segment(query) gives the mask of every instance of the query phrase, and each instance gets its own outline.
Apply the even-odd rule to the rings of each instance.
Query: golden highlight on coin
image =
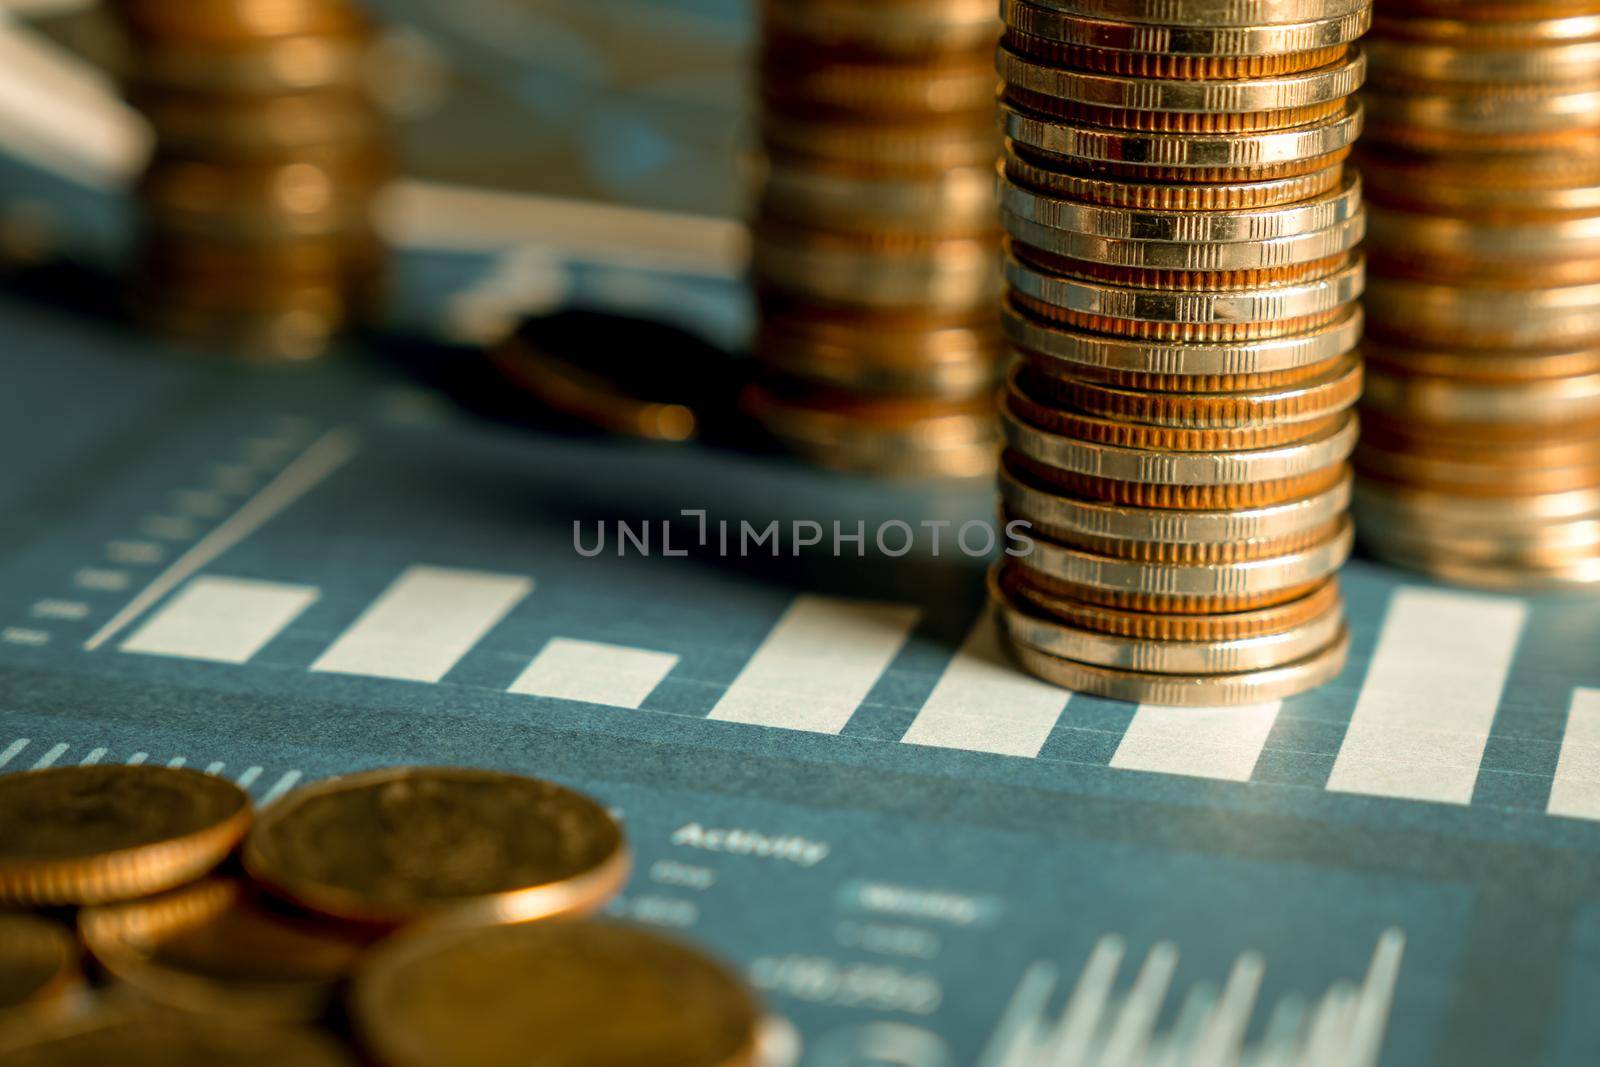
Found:
[[[545,781],[483,769],[399,767],[336,778],[297,790],[262,812],[244,847],[243,862],[251,877],[298,905],[336,918],[389,926],[445,914],[488,922],[513,922],[592,913],[626,881],[631,860],[618,823],[592,799]]]
[[[380,949],[357,976],[352,1009],[359,1031],[383,1067],[494,1067],[523,1062],[532,1049],[543,1067],[672,1062],[677,1067],[755,1067],[760,1016],[753,1000],[735,975],[719,963],[661,934],[610,922],[519,925],[514,927],[425,930],[397,938]]]
[[[251,826],[253,811],[249,797],[233,783],[188,769],[150,766],[92,765],[41,770],[0,777],[0,904],[35,906],[102,903],[155,893],[197,878],[221,862]]]

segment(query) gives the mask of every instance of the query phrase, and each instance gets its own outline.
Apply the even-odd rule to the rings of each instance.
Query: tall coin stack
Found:
[[[129,297],[136,315],[164,334],[270,358],[299,359],[319,355],[332,335],[375,300],[382,263],[369,216],[373,197],[390,168],[386,141],[378,113],[365,88],[372,31],[358,4],[343,0],[112,0],[128,44],[124,73],[125,96],[154,126],[156,150],[138,186],[142,229]]]
[[[762,314],[756,346],[762,376],[745,394],[743,406],[789,449],[822,465],[873,473],[966,476],[992,473],[996,435],[991,401],[1000,339],[994,312],[999,235],[995,219],[992,168],[995,152],[993,47],[1000,31],[992,0],[766,0],[760,64],[761,136],[767,166],[753,220],[755,280]]]
[[[1016,655],[1028,670],[1071,689],[1154,704],[1219,705],[1273,700],[1323,682],[1342,666],[1348,642],[1334,574],[1351,549],[1348,457],[1355,445],[1363,273],[1361,186],[1344,164],[1360,127],[1364,58],[1352,44],[1370,22],[1370,0],[1004,0],[1006,32],[998,54],[1006,145],[999,186],[1005,230],[1003,328],[1019,360],[1000,401],[1006,450],[1000,478],[1006,517],[1032,523],[1033,551],[1008,557],[991,577],[991,592]]]
[[[1375,24],[1368,103],[1371,125],[1362,165],[1374,203],[1368,246],[1374,273],[1369,297],[1371,378],[1363,408],[1365,435],[1356,460],[1361,479],[1356,505],[1363,538],[1378,555],[1453,580],[1490,587],[1600,583],[1600,6],[1594,0],[1470,3],[1459,0],[1390,0]]]

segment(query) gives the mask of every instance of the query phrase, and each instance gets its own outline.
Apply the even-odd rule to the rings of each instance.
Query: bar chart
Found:
[[[1496,713],[1527,620],[1527,604],[1515,598],[1401,585],[1391,597],[1326,788],[1329,792],[1461,805],[1470,802]],[[798,594],[705,716],[712,721],[825,735],[842,733],[918,627],[924,611],[915,605]],[[404,569],[310,665],[309,671],[437,685],[520,604],[539,595],[532,576],[416,565]],[[902,744],[1035,759],[1080,698],[1020,673],[1006,659],[990,618],[978,616],[899,739]],[[120,653],[242,666],[294,623],[321,594],[314,586],[202,573],[135,622],[115,649]],[[1110,769],[1248,783],[1283,711],[1277,702],[1246,707],[1177,709],[1145,705],[1136,708],[1108,761]],[[683,663],[670,651],[558,635],[532,650],[506,693],[639,711]],[[1600,690],[1576,687],[1550,791],[1549,814],[1600,820]]]

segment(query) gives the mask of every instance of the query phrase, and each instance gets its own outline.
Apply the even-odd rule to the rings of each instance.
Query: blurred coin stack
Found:
[[[373,198],[389,169],[388,147],[379,114],[366,89],[372,31],[358,4],[345,0],[112,0],[127,46],[122,72],[126,97],[154,126],[155,152],[138,186],[141,232],[129,297],[136,316],[164,334],[275,359],[302,359],[321,353],[332,334],[364,312],[376,298],[382,262],[369,215]]]
[[[991,170],[995,153],[993,48],[1000,29],[991,0],[766,0],[760,62],[761,138],[766,162],[753,224],[755,280],[761,312],[757,345],[761,378],[746,391],[743,407],[792,451],[827,466],[876,473],[966,476],[993,472],[995,438],[992,398],[1000,340],[994,313],[998,241]]]
[[[1370,0],[1004,0],[1006,31],[998,56],[1005,149],[999,192],[1005,230],[1003,328],[1019,360],[1002,396],[1002,496],[1006,517],[1032,523],[1033,551],[1007,558],[992,577],[991,591],[1018,658],[1030,671],[1073,689],[1151,703],[1211,705],[1269,701],[1320,683],[1340,669],[1348,645],[1334,573],[1348,554],[1353,531],[1346,512],[1360,385],[1362,187],[1344,164],[1361,123],[1362,54],[1352,43],[1369,24]]]
[[[1361,477],[1356,504],[1363,539],[1378,555],[1453,580],[1492,587],[1600,582],[1600,4],[1590,0],[1389,0],[1374,25],[1367,96],[1370,124],[1361,162],[1373,204],[1368,248],[1374,274],[1368,297],[1370,378],[1363,410],[1364,438],[1355,460]]]
[[[257,813],[244,790],[220,776],[171,766],[101,764],[0,775],[0,1063],[50,1067],[101,1063],[199,1067],[493,1067],[510,1062],[575,1065],[670,1062],[698,1067],[750,1067],[759,1052],[761,1009],[738,975],[701,951],[640,927],[592,917],[625,886],[631,862],[621,828],[600,803],[550,782],[495,771],[445,767],[398,767],[348,775],[295,789]]]

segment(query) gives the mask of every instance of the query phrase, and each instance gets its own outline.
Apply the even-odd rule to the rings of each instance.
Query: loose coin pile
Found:
[[[496,772],[455,768],[395,768],[335,778],[293,791],[257,814],[243,790],[215,776],[169,767],[100,765],[0,776],[0,1060],[8,1064],[242,1067],[450,1064],[475,1067],[535,1061],[555,1067],[655,1061],[640,1050],[672,1048],[686,1067],[748,1067],[758,1035],[759,1009],[737,977],[696,950],[637,928],[585,919],[618,893],[629,875],[629,854],[619,825],[597,802],[549,782]],[[66,923],[75,908],[76,938]]]
[[[1005,151],[998,178],[1005,246],[1002,329],[1018,360],[1001,394],[1000,413],[1006,444],[1000,479],[1005,516],[1032,524],[1033,551],[1007,557],[991,577],[991,593],[1019,661],[1036,674],[1075,690],[1157,704],[1217,705],[1273,700],[1318,684],[1341,668],[1348,644],[1334,574],[1351,549],[1349,457],[1358,433],[1353,407],[1361,390],[1362,188],[1345,163],[1363,119],[1356,99],[1366,60],[1354,42],[1369,25],[1370,0],[1176,0],[1156,6],[1125,0],[1003,0],[1005,32],[998,54]]]
[[[1363,539],[1377,555],[1451,579],[1490,587],[1600,583],[1600,3],[1509,0],[1488,4],[1395,0],[1379,11],[1370,48],[1372,77],[1366,93],[1371,120],[1361,162],[1372,200],[1369,373],[1356,505]]]
[[[322,353],[332,335],[365,312],[378,297],[382,260],[369,215],[373,199],[390,167],[381,119],[366,88],[372,29],[354,0],[185,0],[112,0],[127,45],[122,73],[125,95],[155,129],[155,152],[138,184],[141,232],[128,298],[136,316],[165,335],[259,357],[300,360]]]
[[[995,432],[991,399],[1000,342],[994,314],[998,243],[991,168],[996,149],[992,52],[999,28],[991,0],[766,0],[760,64],[761,134],[765,168],[752,228],[760,325],[756,345],[761,377],[744,395],[742,407],[793,452],[826,466],[874,473],[966,476],[993,472]]]

